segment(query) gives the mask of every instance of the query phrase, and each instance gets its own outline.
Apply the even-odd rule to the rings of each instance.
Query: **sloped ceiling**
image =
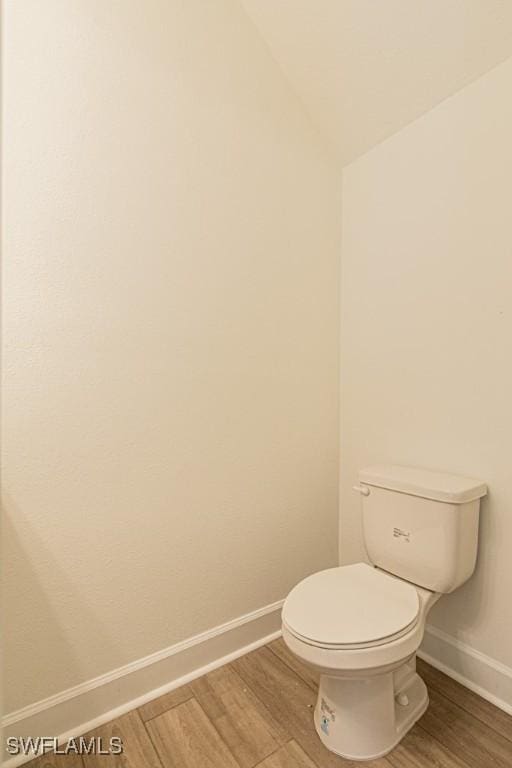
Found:
[[[512,0],[240,0],[254,22],[315,122],[335,151],[342,164],[349,162],[496,65],[512,54]]]

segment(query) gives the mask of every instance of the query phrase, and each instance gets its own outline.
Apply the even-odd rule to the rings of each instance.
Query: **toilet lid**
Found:
[[[300,582],[289,594],[284,604],[282,616],[283,622],[290,632],[306,642],[324,647],[340,647],[351,646],[362,647],[388,642],[403,634],[417,623],[420,604],[418,594],[414,586],[384,573],[364,563],[334,568],[316,573]]]

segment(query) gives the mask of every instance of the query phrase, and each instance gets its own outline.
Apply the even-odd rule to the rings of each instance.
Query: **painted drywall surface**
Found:
[[[343,164],[351,161],[502,61],[512,54],[512,3],[505,0],[423,0],[297,0],[240,0],[264,36],[274,55]]]
[[[344,563],[364,558],[358,497],[351,489],[360,467],[376,462],[393,462],[476,476],[488,482],[490,492],[482,507],[479,558],[475,576],[459,590],[441,600],[431,613],[431,623],[508,666],[512,666],[512,611],[511,592],[512,491],[510,465],[512,366],[511,328],[512,324],[512,144],[512,58],[343,170],[342,299],[341,555]]]
[[[336,562],[337,498],[339,180],[302,108],[238,2],[90,0],[81,4],[60,0],[10,0],[5,4],[4,329],[4,543],[5,711],[11,711],[276,600],[304,575]]]

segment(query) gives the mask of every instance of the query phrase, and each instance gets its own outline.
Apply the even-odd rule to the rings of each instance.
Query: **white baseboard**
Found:
[[[280,635],[281,623],[280,613],[284,600],[269,605],[117,669],[2,717],[3,740],[2,751],[8,737],[58,736],[60,743],[81,735],[149,701],[162,695],[271,641]],[[15,768],[32,759],[34,755],[12,757],[2,762],[3,768]]]
[[[418,653],[419,657],[504,711],[512,715],[512,669],[476,650],[459,640],[432,626],[427,625],[423,642]]]

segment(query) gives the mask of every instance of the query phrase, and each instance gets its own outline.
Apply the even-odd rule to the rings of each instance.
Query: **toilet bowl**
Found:
[[[291,652],[320,672],[319,692],[314,714],[315,727],[321,740],[330,751],[352,760],[373,760],[390,752],[428,707],[428,690],[416,671],[416,653],[422,641],[428,612],[443,593],[452,591],[469,578],[475,566],[480,498],[487,492],[481,481],[396,466],[380,466],[361,471],[359,491],[363,501],[363,531],[371,564],[360,563],[328,569],[309,576],[292,589],[284,603],[282,614],[283,639]]]
[[[414,586],[364,563],[325,570],[307,578],[293,589],[283,606],[282,623],[283,639],[290,650],[303,661],[320,671],[319,694],[314,716],[316,730],[323,743],[336,754],[354,760],[374,759],[388,753],[423,713],[428,705],[426,686],[416,672],[415,655],[422,640],[427,612],[441,595]]]

